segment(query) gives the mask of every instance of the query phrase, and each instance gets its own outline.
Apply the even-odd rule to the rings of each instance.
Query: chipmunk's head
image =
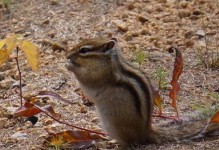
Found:
[[[68,62],[66,66],[68,70],[74,72],[78,80],[90,80],[94,81],[97,80],[101,80],[101,77],[107,76],[107,73],[111,72],[110,71],[110,66],[111,56],[116,54],[116,50],[114,47],[117,41],[115,38],[110,39],[108,38],[95,38],[91,39],[83,40],[81,42],[76,45],[68,52],[67,51],[67,56]]]

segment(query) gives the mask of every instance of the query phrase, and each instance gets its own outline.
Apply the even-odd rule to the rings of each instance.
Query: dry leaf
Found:
[[[5,45],[6,41],[6,39],[2,40],[0,42],[0,49]]]
[[[29,98],[30,100],[31,101],[26,101],[23,106],[19,107],[15,112],[16,117],[17,116],[24,117],[31,117],[42,112],[43,112],[47,113],[56,118],[61,118],[59,117],[61,116],[56,113],[55,112],[51,105],[48,105],[41,107],[41,103],[34,97]]]
[[[170,49],[169,47],[169,52],[173,52],[175,50],[176,55],[175,59],[174,66],[173,74],[171,84],[172,85],[172,89],[170,91],[169,96],[172,100],[172,107],[176,110],[177,114],[178,117],[178,112],[177,105],[176,100],[177,102],[177,93],[179,92],[180,88],[180,86],[178,82],[179,76],[181,75],[183,67],[183,60],[181,52],[176,48],[172,47]]]
[[[8,58],[10,54],[8,53],[7,49],[0,49],[0,66],[6,61],[7,61]]]
[[[7,62],[8,57],[10,56],[12,52],[16,47],[18,41],[15,34],[13,34],[9,35],[6,39],[0,41],[0,65],[2,65],[6,60]]]
[[[46,147],[50,146],[50,147],[52,146],[65,149],[85,149],[93,145],[95,141],[100,139],[102,138],[98,135],[94,134],[90,134],[89,132],[85,131],[75,131],[70,130],[66,131],[50,135],[46,140],[44,143],[44,144]]]
[[[42,111],[34,107],[34,104],[29,102],[25,102],[23,106],[19,107],[15,112],[15,115],[21,117],[30,117],[40,113]]]
[[[154,100],[155,104],[158,108],[159,110],[159,114],[162,114],[162,100],[160,95],[158,91],[153,92],[154,94]]]
[[[21,50],[22,49],[23,50],[28,62],[28,63],[32,69],[33,70],[35,71],[39,69],[39,54],[38,49],[35,45],[30,42],[26,41],[23,41],[21,45],[19,46]]]
[[[6,38],[6,42],[7,48],[6,48],[9,54],[10,53],[11,54],[14,49],[15,51],[16,45],[17,47],[18,40],[15,34],[11,34]]]
[[[218,112],[217,111],[211,119],[210,122],[213,123],[219,123],[219,111]]]

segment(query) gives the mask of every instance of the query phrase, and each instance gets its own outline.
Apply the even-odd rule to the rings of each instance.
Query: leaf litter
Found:
[[[26,84],[23,88],[23,93],[34,94],[42,90],[49,91],[54,91],[60,95],[64,95],[65,99],[72,100],[77,105],[71,104],[67,105],[59,101],[53,101],[47,98],[42,98],[43,101],[52,105],[56,112],[62,115],[62,118],[72,124],[98,131],[102,131],[94,106],[84,106],[80,96],[76,96],[75,92],[78,88],[78,84],[75,79],[73,74],[69,73],[64,67],[65,63],[64,50],[55,51],[49,46],[40,44],[41,39],[48,39],[51,41],[67,42],[69,47],[75,44],[81,37],[86,38],[97,36],[113,36],[119,38],[119,44],[126,59],[133,60],[135,50],[140,48],[147,52],[149,56],[147,61],[139,66],[151,77],[155,85],[157,84],[153,77],[157,68],[162,67],[167,68],[167,78],[170,82],[173,68],[173,59],[166,51],[168,47],[176,45],[181,47],[184,58],[184,69],[179,81],[181,89],[178,95],[178,105],[181,115],[185,112],[194,112],[193,108],[199,104],[204,107],[209,107],[214,104],[218,103],[218,99],[209,95],[218,88],[219,82],[219,74],[218,70],[206,70],[200,62],[194,50],[194,45],[198,44],[200,40],[193,37],[189,38],[185,38],[186,33],[195,33],[202,36],[204,35],[199,31],[204,30],[210,41],[210,45],[214,48],[218,47],[218,26],[219,22],[218,17],[218,4],[213,0],[207,1],[203,0],[199,1],[149,1],[145,2],[139,1],[136,2],[129,0],[120,6],[110,1],[104,1],[98,0],[94,1],[60,0],[53,6],[52,1],[43,0],[35,1],[27,0],[29,1],[19,1],[13,2],[10,8],[12,18],[8,18],[6,12],[0,19],[1,32],[0,36],[2,40],[9,33],[18,33],[25,37],[29,41],[36,43],[40,50],[41,67],[38,73],[30,72],[30,69],[25,65],[25,61],[21,59],[22,80]],[[12,87],[6,90],[4,85],[6,81],[10,84],[16,82],[16,67],[15,63],[12,59],[3,70],[4,75],[7,80],[0,81],[0,100],[5,102],[0,102],[0,106],[4,111],[0,116],[8,119],[0,133],[1,137],[0,144],[0,149],[40,149],[44,140],[48,135],[48,130],[52,132],[57,133],[61,131],[72,130],[72,128],[58,123],[41,114],[36,115],[40,118],[33,129],[27,122],[23,124],[18,122],[16,117],[11,118],[11,112],[8,108],[15,110],[19,107],[18,96]],[[173,144],[157,145],[139,146],[138,149],[192,149],[196,148],[203,149],[209,149],[218,148],[218,140],[214,141],[204,141],[196,143],[184,144]],[[163,112],[172,112],[168,95],[169,90],[162,90],[160,94],[164,97]],[[118,146],[107,141],[100,141],[89,149],[96,149],[96,147],[104,149],[114,149]],[[29,138],[19,139],[13,139],[12,134],[22,132]],[[162,119],[154,119],[154,123],[160,123]],[[153,57],[153,61],[149,60]]]

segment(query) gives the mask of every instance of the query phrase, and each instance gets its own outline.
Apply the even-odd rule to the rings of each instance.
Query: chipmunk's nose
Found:
[[[66,62],[66,64],[71,63],[71,59],[67,59]]]
[[[65,63],[65,67],[69,70],[71,70],[71,69],[73,66],[72,61],[69,59],[67,59]]]

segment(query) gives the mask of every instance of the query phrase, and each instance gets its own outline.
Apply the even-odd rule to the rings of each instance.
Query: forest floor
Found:
[[[128,0],[119,6],[114,0],[21,0],[17,0],[10,3],[8,11],[0,7],[0,39],[4,38],[10,33],[20,34],[26,39],[34,43],[39,47],[40,55],[40,70],[34,73],[27,65],[22,53],[19,54],[19,60],[22,74],[23,88],[23,95],[35,94],[42,90],[53,91],[61,95],[65,98],[75,103],[74,105],[67,105],[62,102],[54,100],[48,100],[47,103],[51,104],[57,113],[61,114],[63,120],[80,127],[98,131],[102,131],[98,116],[96,114],[94,106],[87,106],[83,104],[82,97],[76,92],[79,87],[74,75],[66,70],[65,65],[65,51],[56,49],[55,47],[45,43],[45,41],[49,41],[65,43],[69,49],[81,39],[101,36],[118,38],[118,44],[125,58],[148,74],[156,88],[158,88],[159,79],[159,75],[163,74],[161,94],[163,98],[163,103],[164,113],[168,115],[176,114],[170,104],[172,102],[168,96],[174,63],[174,56],[169,54],[167,50],[172,46],[176,46],[181,50],[184,60],[184,65],[183,72],[179,80],[181,89],[178,95],[178,105],[182,119],[186,118],[186,114],[192,114],[197,111],[206,111],[210,110],[212,106],[219,103],[219,8],[219,2],[215,0],[191,0],[187,1],[167,0]],[[39,120],[33,128],[29,122],[23,123],[19,122],[17,117],[10,117],[19,106],[19,95],[15,92],[15,88],[19,85],[19,77],[15,60],[11,59],[0,67],[0,149],[9,150],[17,150],[22,149],[26,150],[37,149],[41,149],[46,136],[48,136],[48,131],[53,132],[59,132],[65,130],[72,129],[71,127],[58,123],[42,113],[38,115]],[[205,140],[198,142],[191,142],[183,144],[175,143],[168,143],[160,145],[139,145],[135,149],[162,150],[173,150],[204,149],[215,150],[219,148],[219,139],[215,140]],[[100,141],[88,149],[115,149],[119,146],[108,141]],[[170,120],[161,118],[154,118],[153,122],[158,124]]]

